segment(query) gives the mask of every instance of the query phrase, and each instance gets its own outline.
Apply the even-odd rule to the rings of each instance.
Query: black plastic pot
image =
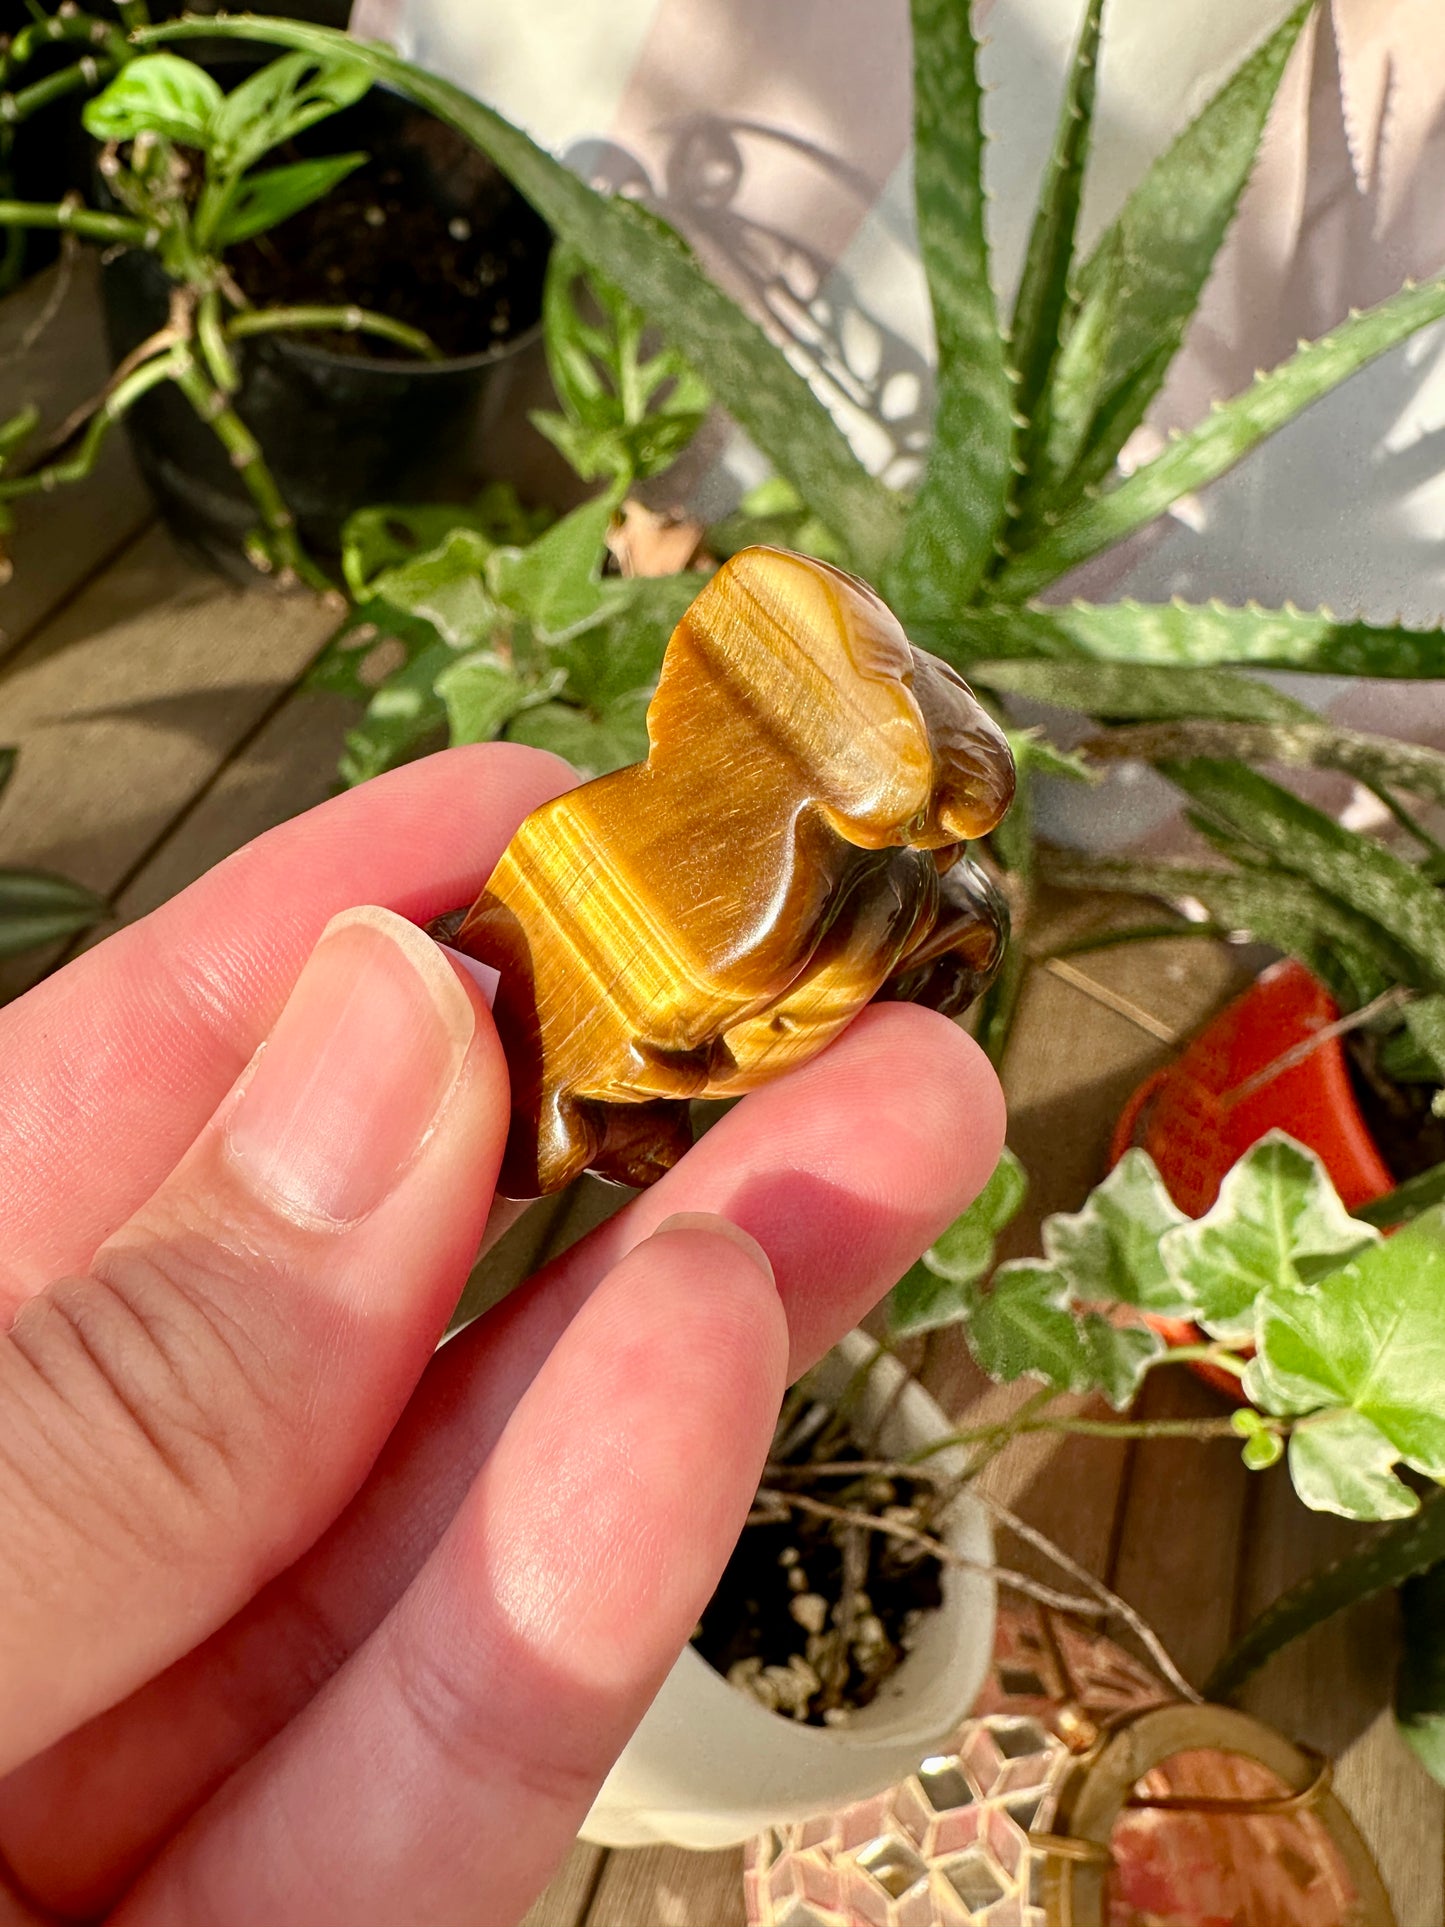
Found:
[[[481,155],[431,116],[391,93],[374,89],[361,103],[323,124],[325,152],[360,150],[400,166],[412,193],[477,226],[491,218],[527,235],[526,304],[513,310],[513,334],[496,348],[436,363],[335,351],[298,336],[257,337],[237,344],[242,384],[234,406],[257,438],[307,549],[334,554],[346,516],[367,502],[434,497],[498,470],[487,458],[488,442],[515,439],[509,417],[537,400],[541,285],[551,238],[544,224]],[[244,543],[258,519],[250,499],[217,439],[177,390],[166,384],[145,397],[126,417],[136,458],[167,523],[181,541],[233,575],[245,571]],[[118,362],[166,322],[171,285],[152,256],[125,252],[105,263],[102,282],[112,356]],[[224,62],[226,83],[237,78],[237,65]]]

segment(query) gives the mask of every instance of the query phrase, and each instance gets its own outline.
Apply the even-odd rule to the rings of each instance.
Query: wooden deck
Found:
[[[0,593],[0,740],[22,746],[18,773],[0,811],[0,860],[58,867],[112,897],[123,920],[144,914],[253,835],[322,799],[330,790],[345,706],[294,689],[333,620],[310,600],[234,590],[182,559],[160,528],[120,444],[85,488],[28,503],[13,541],[15,580]],[[1338,1549],[1349,1529],[1298,1506],[1282,1473],[1246,1475],[1231,1444],[1069,1442],[1061,1447],[1033,1440],[991,1469],[994,1490],[1137,1605],[1191,1676],[1201,1678],[1240,1625],[1287,1584]],[[1236,964],[1227,954],[1184,943],[1083,958],[1064,975],[1037,972],[1028,987],[1008,1072],[1012,1141],[1034,1176],[1033,1212],[1074,1205],[1102,1168],[1103,1140],[1124,1096],[1230,989]],[[1392,1633],[1389,1603],[1319,1631],[1256,1680],[1245,1704],[1337,1759],[1336,1783],[1378,1856],[1403,1927],[1438,1927],[1445,1918],[1445,1798],[1396,1739],[1387,1713]],[[531,1927],[733,1927],[744,1919],[737,1853],[610,1852],[579,1846],[529,1917]],[[81,267],[37,341],[26,342],[53,296],[53,276],[42,277],[0,308],[0,419],[34,395],[51,421],[101,383],[105,372],[91,280]],[[588,1228],[608,1195],[584,1189],[555,1214],[530,1213],[503,1247],[517,1273]],[[982,1383],[956,1352],[942,1358],[934,1387],[960,1417],[991,1418],[1010,1396]],[[1179,1375],[1149,1386],[1145,1409],[1154,1415],[1215,1410],[1209,1391]],[[51,954],[0,966],[0,988],[11,995],[60,959]]]

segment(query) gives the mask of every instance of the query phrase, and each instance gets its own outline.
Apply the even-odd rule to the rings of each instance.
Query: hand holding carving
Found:
[[[690,1144],[689,1100],[740,1094],[817,1054],[875,994],[907,996],[956,1012],[988,982],[1002,952],[1006,919],[998,897],[961,848],[997,825],[1013,796],[1013,766],[1003,736],[950,667],[911,646],[888,608],[864,585],[825,564],[757,547],[737,554],[705,585],[671,638],[648,718],[649,759],[548,802],[525,820],[452,942],[501,972],[495,1013],[512,1073],[513,1121],[500,1188],[516,1198],[557,1190],[586,1168],[636,1186],[654,1181]]]

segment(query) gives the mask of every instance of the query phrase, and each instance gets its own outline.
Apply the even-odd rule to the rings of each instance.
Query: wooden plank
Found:
[[[1247,1685],[1240,1704],[1292,1738],[1315,1747],[1335,1761],[1334,1786],[1375,1855],[1401,1927],[1445,1920],[1445,1790],[1432,1781],[1394,1731],[1389,1709],[1398,1644],[1394,1603],[1389,1596],[1327,1622],[1287,1648]],[[1283,1466],[1258,1476],[1247,1533],[1240,1598],[1241,1626],[1292,1584],[1340,1554],[1358,1537],[1358,1529],[1334,1516],[1309,1511],[1296,1499]]]
[[[746,1915],[742,1881],[742,1857],[740,1848],[705,1854],[688,1853],[672,1847],[611,1852],[608,1857],[591,1907],[586,1916],[586,1927],[744,1927]]]
[[[93,473],[82,482],[20,501],[14,506],[15,527],[5,544],[14,566],[13,577],[0,590],[0,658],[21,645],[43,619],[140,531],[153,515],[153,506],[132,460],[123,431],[112,433]],[[54,263],[0,303],[0,421],[8,420],[30,402],[40,409],[38,440],[101,390],[111,370],[98,292],[99,264],[95,250],[80,247],[69,261]]]
[[[1229,1645],[1249,1478],[1236,1440],[1160,1440],[1141,1441],[1134,1449],[1122,1501],[1119,1537],[1108,1579],[1115,1590],[1141,1612],[1187,1678],[1199,1684]],[[1217,1417],[1228,1409],[1223,1398],[1193,1375],[1176,1366],[1151,1378],[1136,1409],[1137,1417],[1156,1420]]]
[[[36,633],[6,668],[3,696],[6,738],[20,746],[20,759],[0,816],[2,860],[57,869],[108,895],[122,889],[181,813],[205,788],[303,670],[337,619],[316,598],[240,590],[183,559],[163,530],[154,529]],[[285,783],[254,799],[251,822],[278,808],[287,815],[306,797],[305,781],[329,783],[337,736],[332,732],[326,753],[304,779],[288,765]],[[47,968],[55,953],[33,953],[0,969],[0,995],[13,994]],[[166,894],[156,874],[149,896]]]
[[[578,1841],[561,1869],[524,1917],[520,1927],[579,1927],[585,1919],[603,1872],[607,1850]]]

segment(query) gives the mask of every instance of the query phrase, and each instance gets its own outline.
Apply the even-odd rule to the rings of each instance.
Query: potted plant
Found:
[[[108,913],[105,902],[83,886],[51,872],[27,868],[0,866],[0,957],[15,955],[75,935],[93,925]],[[11,746],[0,748],[0,797],[13,775],[18,752]]]
[[[408,102],[372,92],[370,76],[340,45],[323,55],[291,54],[260,65],[225,49],[206,66],[170,53],[137,54],[121,29],[64,6],[23,42],[74,44],[79,56],[64,72],[10,97],[13,122],[61,85],[72,95],[106,82],[81,111],[96,150],[94,206],[71,194],[57,204],[0,203],[0,225],[57,229],[107,244],[104,290],[117,373],[90,410],[61,426],[40,451],[21,455],[34,421],[11,422],[0,501],[86,473],[109,426],[128,417],[140,463],[176,533],[222,562],[244,554],[265,571],[330,586],[307,552],[335,550],[346,514],[390,485],[436,488],[474,457],[476,439],[505,401],[508,372],[535,331],[549,238],[544,224],[473,145]],[[125,25],[139,26],[142,9],[129,6]]]

